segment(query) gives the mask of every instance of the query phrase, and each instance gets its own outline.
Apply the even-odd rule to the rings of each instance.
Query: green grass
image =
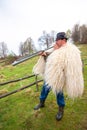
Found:
[[[59,122],[55,120],[55,117],[58,110],[58,107],[56,103],[56,99],[55,95],[51,92],[49,94],[46,101],[45,108],[35,111],[33,109],[36,104],[38,104],[39,100],[40,91],[41,89],[42,83],[39,83],[39,91],[36,91],[36,86],[33,86],[22,91],[16,93],[7,97],[0,99],[0,130],[87,130],[87,65],[84,65],[84,81],[85,87],[83,96],[74,100],[68,98],[66,94],[65,95],[65,99],[66,105],[63,119],[60,121]],[[26,76],[32,74],[32,69],[37,60],[37,58],[33,58],[35,59],[29,60],[14,67],[10,65],[8,66],[0,66],[0,82],[4,82],[8,80],[11,80]],[[10,92],[11,91],[29,84],[33,82],[35,80],[33,77],[32,79],[28,79],[15,83],[8,84],[4,86],[0,86],[0,90],[5,89]],[[87,45],[80,45],[80,49],[82,52],[82,57],[83,59],[87,59]],[[86,60],[84,60],[84,64],[86,64],[87,62]]]

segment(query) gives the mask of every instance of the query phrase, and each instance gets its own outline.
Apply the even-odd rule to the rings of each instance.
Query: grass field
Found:
[[[37,110],[39,111],[34,111],[33,109],[36,104],[38,104],[39,100],[39,96],[42,84],[43,83],[39,83],[39,89],[37,92],[36,86],[33,86],[22,91],[16,93],[7,97],[0,99],[0,130],[87,130],[87,45],[79,45],[79,47],[82,53],[82,58],[84,62],[84,84],[85,88],[84,89],[84,93],[82,97],[74,100],[68,98],[66,94],[65,95],[65,99],[66,105],[63,119],[60,121],[59,122],[55,120],[55,117],[58,110],[58,105],[57,107],[55,95],[51,92],[50,93],[46,101],[45,108],[41,109]],[[0,83],[10,80],[12,80],[26,76],[32,74],[32,69],[38,58],[39,57],[35,58],[34,58],[16,66],[8,65],[10,66],[2,66],[2,63],[0,66]],[[35,79],[33,78],[29,79],[28,79],[14,83],[9,84],[2,86],[0,86],[0,94],[12,91],[19,88],[27,85],[33,82],[34,82]]]

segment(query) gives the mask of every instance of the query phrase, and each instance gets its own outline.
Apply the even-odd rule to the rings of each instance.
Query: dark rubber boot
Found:
[[[60,107],[59,105],[59,110],[56,116],[56,120],[59,121],[62,119],[64,112],[64,107]]]
[[[40,102],[36,107],[35,105],[34,110],[39,110],[37,109],[41,108],[45,106],[44,103],[46,101],[40,101]]]

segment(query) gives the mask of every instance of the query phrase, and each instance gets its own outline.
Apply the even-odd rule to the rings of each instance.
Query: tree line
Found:
[[[87,44],[87,25],[85,25],[85,24],[81,26],[78,24],[76,24],[73,28],[71,37],[74,42],[76,43]]]
[[[68,29],[66,32],[68,38],[70,38],[76,45],[76,43],[81,44],[87,44],[87,25],[84,24],[80,26],[79,24],[75,24],[72,30]],[[49,33],[48,33],[45,31],[43,31],[42,34],[38,39],[37,44],[38,44],[40,49],[44,49],[49,47],[55,40],[56,33],[57,33],[56,31],[52,31]],[[25,56],[33,53],[37,51],[37,50],[34,43],[33,39],[30,37],[25,40],[25,41],[20,43],[19,46],[19,55],[21,56]],[[7,44],[4,42],[0,42],[0,58],[4,58],[8,56],[8,55],[12,56],[16,54],[13,52],[12,51],[9,55],[9,50],[8,51]]]

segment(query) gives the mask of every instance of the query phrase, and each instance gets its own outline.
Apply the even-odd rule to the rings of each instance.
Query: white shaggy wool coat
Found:
[[[67,93],[69,97],[73,98],[77,97],[82,96],[84,87],[84,84],[82,70],[82,63],[79,49],[73,44],[69,43],[66,44],[66,45],[54,51],[49,55],[46,61],[46,63],[43,56],[42,55],[35,66],[34,65],[33,71],[35,74],[39,74],[43,75],[44,80],[50,85],[52,89],[55,94],[61,91],[66,90]]]

